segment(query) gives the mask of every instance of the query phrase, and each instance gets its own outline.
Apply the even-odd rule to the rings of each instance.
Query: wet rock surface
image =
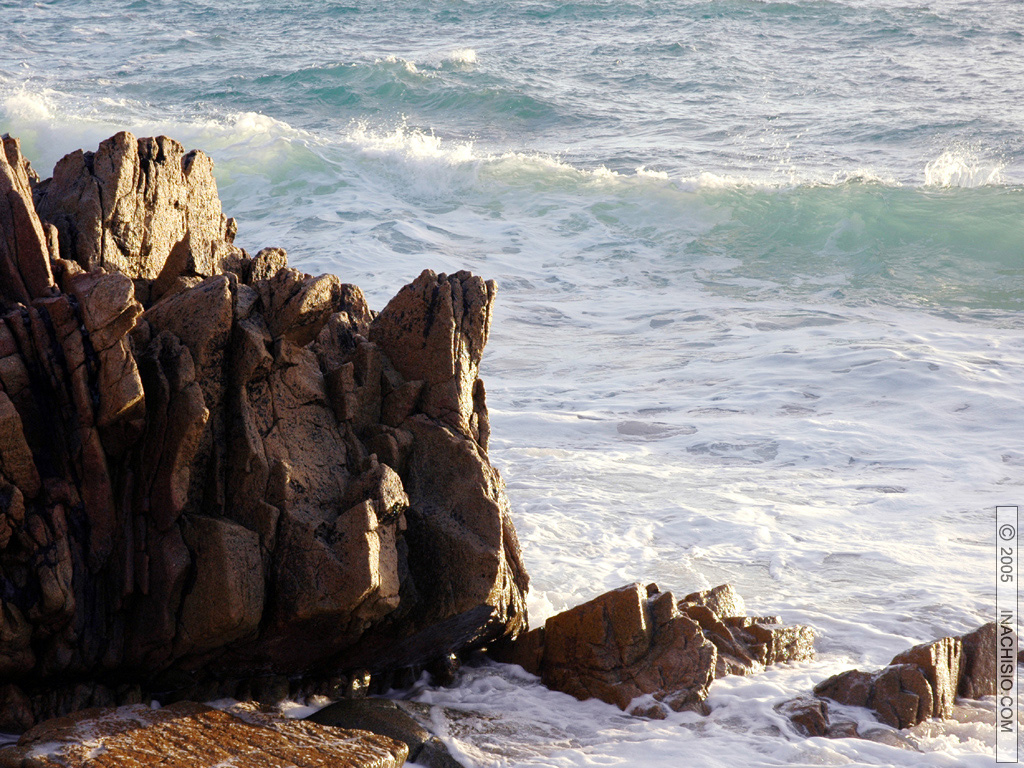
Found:
[[[343,700],[330,705],[306,718],[307,721],[345,729],[363,730],[382,735],[403,743],[409,748],[409,761],[430,768],[463,768],[461,764],[452,757],[446,746],[406,710],[409,705],[387,699],[361,698]]]
[[[329,688],[364,671],[390,680],[525,628],[527,580],[503,482],[487,458],[488,420],[479,367],[496,293],[495,284],[464,272],[443,276],[426,270],[377,315],[358,289],[334,276],[311,276],[288,267],[284,250],[270,248],[252,257],[232,244],[237,225],[222,214],[209,158],[164,137],[143,140],[121,132],[92,152],[76,152],[59,162],[51,180],[39,181],[13,139],[5,139],[0,176],[0,689],[10,704],[2,726],[21,731],[37,720],[87,707],[131,703],[157,693],[164,700],[237,694],[283,679],[285,691],[309,679]]]
[[[288,766],[295,768],[317,768],[328,765],[340,768],[397,768],[405,763],[409,750],[404,743],[367,731],[337,729],[242,709],[235,714],[184,701],[158,710],[142,705],[100,710],[85,710],[66,717],[50,720],[25,733],[14,748],[0,749],[0,768],[142,768],[150,765],[165,768],[204,768],[229,764],[241,768]]]
[[[784,626],[776,617],[751,618],[730,613],[745,610],[742,600],[728,584],[677,601],[671,592],[661,592],[656,585],[633,584],[614,590],[548,619],[544,626],[530,631],[513,642],[498,643],[488,651],[499,661],[515,663],[540,676],[545,685],[582,699],[598,698],[631,713],[656,718],[665,717],[666,710],[707,712],[705,701],[711,681],[726,674],[749,674],[769,664],[813,658],[813,634],[809,628]],[[635,703],[637,697],[650,697]]]
[[[849,670],[826,679],[814,687],[814,698],[805,696],[782,704],[778,709],[792,721],[796,730],[804,735],[857,736],[856,726],[847,722],[830,723],[827,701],[870,709],[881,723],[900,729],[910,728],[931,718],[946,719],[953,717],[956,697],[977,698],[996,694],[996,667],[998,624],[991,622],[966,635],[946,637],[916,646],[896,655],[888,666],[876,672]]]

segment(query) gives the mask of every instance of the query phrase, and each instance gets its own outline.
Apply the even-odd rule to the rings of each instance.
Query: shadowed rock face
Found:
[[[364,669],[379,673],[420,666],[521,630],[526,624],[526,578],[502,480],[487,458],[488,417],[478,368],[489,327],[496,286],[464,272],[449,276],[425,271],[377,315],[357,288],[331,276],[311,277],[288,267],[281,249],[264,249],[254,258],[232,245],[235,224],[222,216],[209,159],[164,137],[138,140],[123,132],[92,153],[74,152],[59,163],[52,179],[39,183],[13,140],[5,139],[0,172],[0,693],[10,715],[0,728],[25,728],[37,717],[137,699],[141,691],[219,692],[216,684],[265,675],[328,676]]]
[[[464,768],[461,764],[452,757],[444,743],[425,728],[404,707],[414,706],[407,703],[401,704],[389,699],[361,698],[343,700],[330,705],[307,717],[307,721],[337,728],[369,732],[382,735],[403,743],[408,747],[409,761],[428,768]]]

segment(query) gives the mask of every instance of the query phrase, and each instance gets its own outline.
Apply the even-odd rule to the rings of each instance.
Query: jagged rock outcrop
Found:
[[[729,584],[692,594],[677,602],[671,592],[662,592],[654,585],[633,584],[614,590],[548,619],[544,624],[513,641],[497,643],[489,652],[496,660],[515,663],[540,676],[545,685],[582,699],[598,698],[632,713],[656,718],[665,717],[665,709],[707,712],[705,701],[711,681],[727,674],[749,674],[769,664],[813,658],[813,632],[806,626],[782,626],[778,617],[743,617],[744,603]],[[654,702],[634,699],[650,694]]]
[[[181,144],[165,136],[138,139],[123,131],[101,143],[96,152],[78,150],[64,157],[54,168],[53,177],[35,186],[36,207],[41,217],[57,229],[61,258],[77,261],[88,272],[100,268],[123,273],[160,297],[182,276],[208,277],[223,271],[225,266],[240,258],[240,251],[232,246],[236,224],[222,215],[211,159],[200,151],[185,152]]]
[[[74,152],[59,163],[52,179],[40,182],[8,138],[0,170],[0,505],[0,697],[12,703],[0,728],[24,729],[36,718],[158,694],[166,699],[202,692],[214,696],[311,678],[337,688],[339,676],[423,668],[526,627],[526,577],[502,479],[487,459],[487,415],[479,369],[496,287],[463,271],[451,276],[425,271],[377,315],[357,288],[331,276],[313,277],[287,267],[285,251],[265,248],[253,258],[231,244],[236,226],[222,215],[209,159],[172,141],[118,134],[93,153]]]
[[[408,757],[408,746],[399,741],[367,731],[338,729],[306,721],[286,719],[237,706],[233,713],[190,702],[180,702],[158,710],[142,704],[115,709],[87,710],[45,722],[24,734],[16,747],[0,750],[0,768],[143,768],[150,765],[165,768],[212,768],[225,765],[250,766],[290,766],[294,768],[317,768],[328,765],[338,768],[400,768]]]
[[[779,711],[789,717],[800,734],[838,736],[858,735],[850,722],[831,722],[826,700],[871,709],[880,722],[895,728],[908,728],[931,718],[944,719],[952,716],[956,696],[976,698],[996,694],[996,671],[997,625],[993,621],[966,635],[946,637],[916,646],[895,656],[888,666],[876,672],[866,672],[854,669],[832,676],[814,687],[815,698],[805,696],[779,706]]]
[[[50,295],[53,291],[53,279],[49,264],[50,258],[47,235],[32,203],[32,182],[39,180],[27,160],[22,156],[19,142],[12,137],[3,136],[3,151],[0,155],[0,302],[18,302],[25,304],[34,299]]]

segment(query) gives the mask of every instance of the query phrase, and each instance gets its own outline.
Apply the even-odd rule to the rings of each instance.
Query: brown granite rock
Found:
[[[225,383],[227,349],[233,326],[233,296],[235,284],[229,276],[219,275],[205,280],[192,289],[169,296],[152,306],[143,316],[156,332],[167,331],[177,337],[190,352],[207,406],[212,409],[219,406]]]
[[[147,420],[146,431],[138,457],[136,489],[141,506],[147,498],[150,515],[149,524],[164,532],[176,523],[188,500],[196,454],[210,415],[196,374],[191,352],[171,332],[158,333],[138,359],[147,398]]]
[[[408,537],[415,545],[409,559],[412,574],[428,608],[427,616],[459,615],[485,604],[495,609],[491,632],[502,626],[501,633],[517,633],[526,626],[525,594],[529,580],[522,565],[519,541],[512,522],[511,509],[500,474],[489,464],[481,445],[420,414],[404,422],[413,437],[405,483],[412,503],[407,514],[409,529]]]
[[[233,230],[223,216],[209,157],[198,151],[186,152],[177,141],[164,137],[137,139],[129,132],[121,132],[101,143],[96,152],[77,151],[64,157],[55,167],[53,178],[36,188],[36,206],[42,219],[56,226],[62,258],[75,261],[90,272],[100,267],[132,277],[156,281],[155,292],[159,297],[182,273],[207,277],[221,271],[217,258],[233,237]]]
[[[141,139],[118,133],[93,153],[73,153],[59,163],[53,179],[37,182],[11,142],[4,143],[10,216],[0,207],[6,255],[0,321],[0,523],[0,685],[15,685],[35,718],[152,694],[167,700],[200,690],[212,697],[268,688],[252,679],[332,678],[367,669],[383,680],[415,677],[415,671],[526,628],[526,577],[503,483],[486,456],[487,416],[478,369],[494,298],[494,286],[470,275],[422,277],[402,295],[423,299],[420,314],[391,312],[380,327],[384,347],[368,338],[376,318],[359,289],[332,276],[312,277],[287,267],[284,251],[264,248],[253,260],[231,245],[235,223],[222,218],[208,159],[165,138]],[[408,379],[391,355],[416,368],[450,373]],[[36,244],[33,252],[10,250],[27,237]],[[32,191],[47,223],[33,221]],[[52,258],[60,288],[46,276]]]
[[[244,637],[255,634],[262,616],[265,588],[258,534],[228,520],[196,516],[188,518],[183,528],[184,539],[193,559],[195,579],[183,599],[175,652],[183,655],[217,648]]]
[[[281,269],[287,267],[287,255],[285,250],[280,248],[264,248],[257,253],[252,262],[250,271],[246,283],[253,284],[263,280],[269,280]]]
[[[805,661],[813,658],[814,652],[813,644],[814,636],[812,629],[803,625],[783,625],[778,617],[728,617],[723,622],[732,629],[733,635],[753,659],[764,666],[780,663]]]
[[[144,405],[144,393],[136,362],[129,348],[127,336],[134,328],[143,308],[135,299],[133,282],[122,274],[83,273],[65,278],[63,285],[65,292],[75,298],[92,352],[98,357],[100,409],[95,418],[98,426],[105,427],[119,421],[141,418]],[[76,335],[70,333],[69,338],[76,339]],[[87,362],[83,354],[82,364]]]
[[[0,686],[0,731],[7,733],[20,733],[31,727],[35,721],[33,714],[31,701],[23,691],[16,685],[8,683]]]
[[[54,292],[52,273],[50,269],[48,239],[32,202],[32,183],[38,179],[26,159],[22,157],[18,140],[5,135],[2,140],[3,150],[0,154],[0,310],[8,303],[29,303],[32,299],[50,295]]]
[[[746,611],[743,599],[730,584],[723,584],[708,590],[692,593],[683,598],[680,602],[705,607],[713,611],[721,620],[729,617],[746,617]]]
[[[952,716],[956,696],[982,696],[995,694],[996,644],[996,625],[991,623],[961,637],[946,637],[916,646],[895,656],[889,666],[875,673],[851,670],[833,676],[815,686],[814,694],[847,705],[865,707],[874,711],[880,721],[897,728],[907,728],[931,718],[948,718]]]
[[[519,635],[514,641],[501,640],[491,644],[487,649],[487,654],[495,660],[504,663],[515,664],[522,667],[526,671],[539,677],[542,673],[544,660],[545,642],[545,627],[541,625]]]
[[[933,716],[933,691],[922,670],[913,664],[891,665],[876,673],[867,673],[856,670],[847,671],[827,680],[815,687],[814,691],[816,695],[847,705],[865,707],[873,710],[881,722],[896,728],[908,728]]]
[[[783,702],[775,707],[776,711],[788,718],[797,732],[804,736],[827,736],[830,722],[828,704],[825,699],[805,695]]]
[[[275,766],[318,768],[328,765],[340,768],[397,768],[405,762],[409,749],[404,743],[366,731],[342,730],[307,722],[240,711],[240,716],[187,701],[159,709],[139,705],[110,709],[85,710],[70,716],[46,721],[24,734],[16,747],[0,751],[0,768],[139,768],[158,765],[162,768],[203,768],[229,764],[241,768],[268,768]]]
[[[929,688],[914,684],[915,693],[920,689],[922,697],[931,694],[931,702],[922,702],[921,713],[927,712],[920,719],[931,717],[946,718],[951,714],[961,674],[963,652],[962,643],[959,637],[946,637],[929,643],[921,644],[899,654],[893,658],[891,665],[906,665],[915,666],[921,670]]]
[[[488,429],[486,419],[482,385],[478,386],[478,369],[483,349],[488,337],[496,285],[464,271],[450,276],[426,270],[414,282],[402,289],[372,323],[369,339],[379,345],[406,381],[424,381],[423,413],[446,424],[486,448]]]
[[[9,479],[20,492],[31,498],[37,495],[41,487],[41,480],[33,459],[31,450],[27,443],[20,415],[5,392],[0,391],[0,474]]]
[[[714,675],[716,651],[695,622],[675,611],[670,593],[657,593],[651,598],[643,586],[635,584],[615,590],[548,619],[544,628],[544,649],[542,663],[542,681],[550,687],[568,693],[580,699],[597,698],[627,710],[635,698],[648,693],[674,710],[700,709]]]
[[[409,760],[427,768],[463,768],[462,764],[453,758],[445,745],[404,708],[410,704],[377,698],[360,698],[337,701],[305,719],[313,722],[337,728],[364,730],[390,737],[407,745],[409,749]]]
[[[855,669],[845,671],[829,678],[816,685],[814,689],[815,695],[830,699],[839,703],[862,707],[867,707],[872,696],[872,688],[875,676],[871,673]]]
[[[997,643],[998,625],[994,622],[989,622],[976,630],[960,637],[963,653],[959,685],[957,693],[961,697],[974,699],[997,694]],[[1014,655],[1010,652],[1009,659],[1014,662]]]
[[[294,269],[282,267],[271,277],[253,284],[261,298],[264,316],[273,339],[284,338],[300,346],[304,346],[314,340],[333,314],[341,308],[342,282],[334,275],[308,276]]]
[[[740,639],[738,631],[727,624],[707,606],[685,603],[678,604],[680,612],[697,622],[705,636],[714,644],[717,650],[715,677],[722,677],[729,674],[747,675],[764,670],[764,662],[757,659]]]
[[[728,584],[688,596],[684,602],[677,603],[671,592],[661,592],[655,583],[645,587],[635,584],[609,592],[548,619],[545,624],[512,640],[499,640],[488,648],[489,655],[497,661],[519,664],[549,686],[581,698],[596,697],[627,710],[635,698],[649,693],[656,702],[632,705],[631,713],[654,718],[665,717],[665,707],[705,711],[704,699],[712,679],[729,674],[750,674],[764,669],[764,665],[813,658],[813,632],[807,627],[785,627],[774,617],[719,616],[709,605],[714,605],[728,615],[744,610],[742,600]]]

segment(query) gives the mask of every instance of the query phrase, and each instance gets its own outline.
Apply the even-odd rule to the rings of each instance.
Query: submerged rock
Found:
[[[53,178],[40,183],[10,138],[0,161],[0,501],[0,684],[19,730],[36,719],[158,692],[165,700],[193,695],[232,695],[248,679],[331,679],[364,670],[381,677],[416,669],[525,629],[527,579],[502,479],[487,458],[488,419],[479,366],[491,319],[496,285],[464,272],[449,276],[425,271],[377,316],[358,289],[332,276],[314,277],[289,268],[283,249],[265,249],[252,258],[232,244],[236,224],[222,215],[209,158],[164,137],[140,140],[122,132],[91,152],[76,152],[59,162]]]
[[[798,733],[804,736],[824,736],[828,734],[830,721],[827,700],[813,696],[804,695],[781,703],[775,707],[776,711],[788,718]]]
[[[705,701],[712,680],[726,674],[749,674],[769,664],[813,658],[813,634],[808,627],[785,627],[775,618],[750,618],[730,614],[744,610],[742,601],[729,584],[691,595],[677,603],[671,592],[662,592],[654,585],[633,584],[614,590],[548,619],[544,626],[519,637],[515,642],[500,643],[488,650],[496,660],[519,664],[541,678],[545,685],[582,699],[598,698],[632,713],[656,718],[665,716],[665,709],[707,712]],[[656,703],[633,703],[636,698],[650,695]]]
[[[902,730],[932,718],[945,719],[953,716],[955,697],[976,698],[996,694],[996,625],[993,621],[961,637],[946,637],[916,646],[895,656],[889,665],[876,672],[866,672],[854,669],[832,676],[814,687],[815,696],[842,704],[871,709],[882,723]],[[814,706],[803,697],[800,705],[791,702],[779,709],[793,721],[798,731],[806,735],[856,735],[856,729],[849,733],[829,722],[827,706],[820,709],[825,725],[809,725],[807,713]]]

